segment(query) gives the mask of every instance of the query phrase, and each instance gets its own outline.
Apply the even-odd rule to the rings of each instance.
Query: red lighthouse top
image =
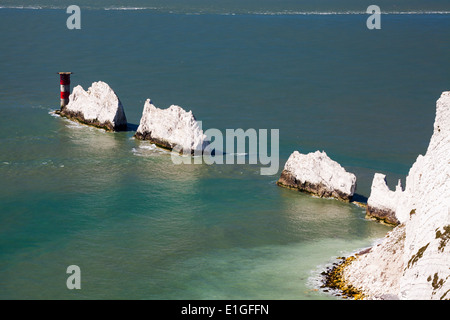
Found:
[[[70,83],[70,74],[72,74],[72,72],[58,72],[59,75],[60,73],[60,84],[63,85],[69,85]]]

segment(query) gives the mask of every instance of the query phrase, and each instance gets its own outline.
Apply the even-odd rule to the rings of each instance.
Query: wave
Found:
[[[143,157],[152,156],[163,154],[169,154],[172,152],[171,151],[157,147],[155,144],[143,142],[139,142],[141,143],[138,147],[134,147],[130,150],[135,156],[139,156]]]
[[[306,15],[367,15],[367,11],[292,11],[288,10],[280,11],[249,11],[227,12],[222,12],[219,10],[204,10],[192,11],[180,9],[163,7],[129,7],[125,6],[115,7],[98,7],[80,6],[81,9],[92,10],[119,11],[156,11],[162,13],[193,15],[215,15],[213,14],[230,16],[243,15],[259,15],[280,16],[287,15],[285,16]],[[382,9],[381,14],[392,15],[446,15],[450,14],[450,11],[443,10],[405,11],[383,11]],[[55,6],[53,5],[49,6],[43,5],[41,6],[0,6],[0,10],[3,9],[39,10],[63,10],[67,8],[67,6]]]
[[[278,12],[252,12],[248,14],[261,15],[364,15],[369,14],[365,11],[331,11],[327,12],[313,11],[282,11]],[[422,15],[435,14],[450,14],[450,11],[381,11],[381,14],[396,15],[419,15],[424,14]]]
[[[10,9],[33,10],[65,10],[69,6],[57,5],[48,5],[30,6],[4,5],[0,5],[0,9]],[[106,7],[84,6],[80,6],[80,9],[93,10],[103,10],[110,11],[108,10],[116,11],[123,10],[127,11],[142,10],[160,10],[164,8],[152,7]]]
[[[20,6],[7,6],[2,5],[0,6],[0,10],[3,9],[11,9],[30,10],[63,10],[67,9],[68,6],[56,6],[52,5],[50,6],[42,5]]]
[[[155,144],[152,144],[148,145],[143,145],[139,146],[140,149],[149,150],[156,150],[157,146]]]
[[[115,11],[131,11],[148,10],[161,10],[161,8],[155,7],[105,7],[107,8],[103,8],[103,10],[110,11],[108,10]]]
[[[0,6],[0,9],[22,9],[35,10],[46,9],[50,9],[48,8],[47,8],[39,6]]]

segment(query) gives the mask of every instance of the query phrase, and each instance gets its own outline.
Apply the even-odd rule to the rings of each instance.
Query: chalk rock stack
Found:
[[[104,82],[101,81],[92,83],[91,87],[86,91],[79,85],[75,87],[69,97],[69,103],[58,111],[60,115],[79,122],[101,128],[110,131],[121,131],[127,129],[127,121],[121,101],[112,89]]]
[[[371,249],[367,254],[359,255],[343,269],[342,280],[360,291],[371,300],[385,297],[403,299],[425,299],[450,300],[450,157],[450,92],[443,92],[436,105],[436,115],[433,134],[425,155],[420,154],[408,173],[405,191],[387,192],[381,182],[381,176],[375,177],[375,195],[371,196],[371,205],[395,211],[395,216],[399,223],[384,239],[382,243]],[[385,197],[379,197],[384,191]]]
[[[380,173],[376,173],[373,180],[371,190],[370,196],[367,202],[367,206],[366,217],[381,221],[393,225],[398,225],[399,223],[395,213],[400,199],[402,196],[403,192],[400,179],[395,191],[391,191],[387,185],[386,180],[386,176]]]
[[[207,138],[191,111],[188,112],[179,106],[173,105],[166,109],[160,109],[154,106],[149,98],[145,103],[140,123],[135,135],[137,139],[148,140],[160,147],[186,154],[195,154],[202,151],[208,144]]]
[[[352,173],[347,172],[339,163],[329,158],[325,152],[315,151],[317,152],[306,154],[302,154],[295,150],[289,158],[286,163],[277,184],[281,186],[295,189],[321,197],[332,197],[344,201],[351,201],[356,187],[356,176]]]

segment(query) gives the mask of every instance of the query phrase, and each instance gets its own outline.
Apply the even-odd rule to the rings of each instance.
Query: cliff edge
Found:
[[[443,92],[436,105],[436,115],[434,125],[434,131],[425,155],[420,154],[407,175],[405,191],[398,189],[394,192],[387,190],[380,181],[375,183],[376,192],[381,191],[371,197],[378,207],[382,206],[394,212],[399,224],[376,246],[366,253],[357,255],[348,261],[341,272],[340,279],[347,287],[352,287],[367,299],[450,300],[450,294],[450,131],[450,91]],[[382,180],[383,176],[378,176],[376,180]]]

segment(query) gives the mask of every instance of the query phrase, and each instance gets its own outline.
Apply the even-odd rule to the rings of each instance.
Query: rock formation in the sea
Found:
[[[411,168],[407,177],[405,190],[395,195],[396,205],[390,202],[392,194],[387,195],[387,205],[381,198],[373,197],[379,200],[379,204],[395,210],[395,215],[400,223],[387,235],[380,244],[372,248],[368,253],[357,256],[343,268],[341,279],[345,287],[351,287],[363,294],[368,299],[394,298],[416,300],[442,299],[450,300],[450,141],[450,91],[443,93],[437,102],[434,131],[425,155],[419,155],[416,161]]]
[[[391,191],[387,185],[386,180],[386,176],[380,173],[376,173],[373,180],[371,190],[370,196],[367,202],[366,217],[378,220],[386,223],[398,226],[399,222],[395,214],[399,200],[403,192],[400,179],[395,191]]]
[[[79,85],[75,87],[69,97],[69,103],[56,113],[67,118],[110,131],[121,131],[127,129],[127,121],[121,101],[112,89],[104,82],[100,81],[92,83],[91,87],[86,91]]]
[[[173,105],[166,109],[160,109],[154,106],[149,98],[145,103],[140,123],[135,135],[136,138],[149,141],[160,147],[168,149],[185,154],[192,154],[201,153],[208,144],[207,138],[191,111],[188,112],[179,106]]]
[[[302,154],[295,150],[289,158],[286,163],[277,184],[281,186],[295,189],[321,197],[332,197],[344,201],[351,201],[356,187],[356,176],[352,173],[347,172],[340,164],[329,158],[325,152],[315,151],[317,152],[306,154]]]

